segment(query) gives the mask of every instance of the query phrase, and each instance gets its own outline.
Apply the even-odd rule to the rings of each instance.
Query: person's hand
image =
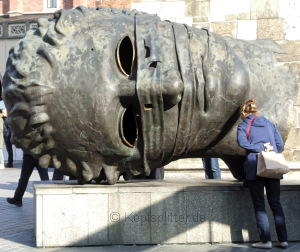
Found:
[[[266,152],[273,151],[274,150],[273,146],[270,145],[270,143],[265,143],[264,146],[264,151]]]

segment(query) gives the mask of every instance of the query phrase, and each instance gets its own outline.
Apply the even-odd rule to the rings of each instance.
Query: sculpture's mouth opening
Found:
[[[117,57],[118,65],[123,74],[127,77],[128,77],[131,75],[133,68],[134,64],[135,52],[135,48],[132,40],[127,36],[120,40],[120,41],[117,48]]]
[[[130,147],[134,147],[136,145],[138,138],[138,128],[136,118],[134,114],[131,105],[129,108],[125,109],[121,117],[120,127],[121,137],[123,141],[126,145]]]

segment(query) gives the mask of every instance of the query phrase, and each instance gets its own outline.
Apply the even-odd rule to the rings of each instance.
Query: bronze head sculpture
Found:
[[[239,105],[249,97],[255,97],[262,113],[275,122],[285,140],[293,120],[292,113],[293,100],[297,94],[295,77],[290,69],[277,66],[274,53],[282,53],[281,47],[271,41],[248,41],[238,40],[180,24],[160,20],[157,16],[134,11],[101,8],[91,9],[78,7],[71,10],[61,10],[55,13],[53,19],[39,19],[37,30],[31,30],[15,47],[11,49],[3,82],[4,99],[12,132],[12,142],[18,147],[38,158],[42,167],[54,167],[64,174],[76,176],[80,183],[106,180],[110,184],[115,184],[121,174],[126,179],[141,173],[149,174],[151,169],[159,167],[177,159],[208,156],[222,158],[236,178],[240,178],[246,153],[236,144],[236,127],[239,122]]]

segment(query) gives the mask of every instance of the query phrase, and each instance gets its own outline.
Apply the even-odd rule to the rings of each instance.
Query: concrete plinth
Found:
[[[161,181],[120,181],[116,185],[96,184],[83,185],[72,184],[68,182],[34,182],[35,195],[36,247],[75,246],[130,244],[181,244],[214,242],[218,243],[227,242],[257,241],[258,237],[252,204],[249,192],[241,189],[241,182],[226,180],[183,180],[169,179]],[[300,181],[282,181],[281,191],[281,201],[285,212],[289,241],[300,241]],[[276,241],[277,237],[275,231],[273,218],[268,206],[267,208],[271,228],[272,240]]]

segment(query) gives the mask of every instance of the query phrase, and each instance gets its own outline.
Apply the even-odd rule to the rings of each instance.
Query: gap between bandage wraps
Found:
[[[241,189],[241,182],[226,180],[174,180],[130,182],[121,181],[112,186],[91,184],[85,185],[70,184],[70,182],[34,182],[36,247],[72,246],[145,244],[188,244],[213,242],[217,243],[258,241],[258,237],[252,204],[249,192]],[[282,181],[281,191],[281,200],[285,214],[289,241],[300,241],[300,214],[299,210],[300,194],[300,185],[298,181],[287,181]],[[277,241],[272,214],[267,206],[271,229],[272,240]]]

